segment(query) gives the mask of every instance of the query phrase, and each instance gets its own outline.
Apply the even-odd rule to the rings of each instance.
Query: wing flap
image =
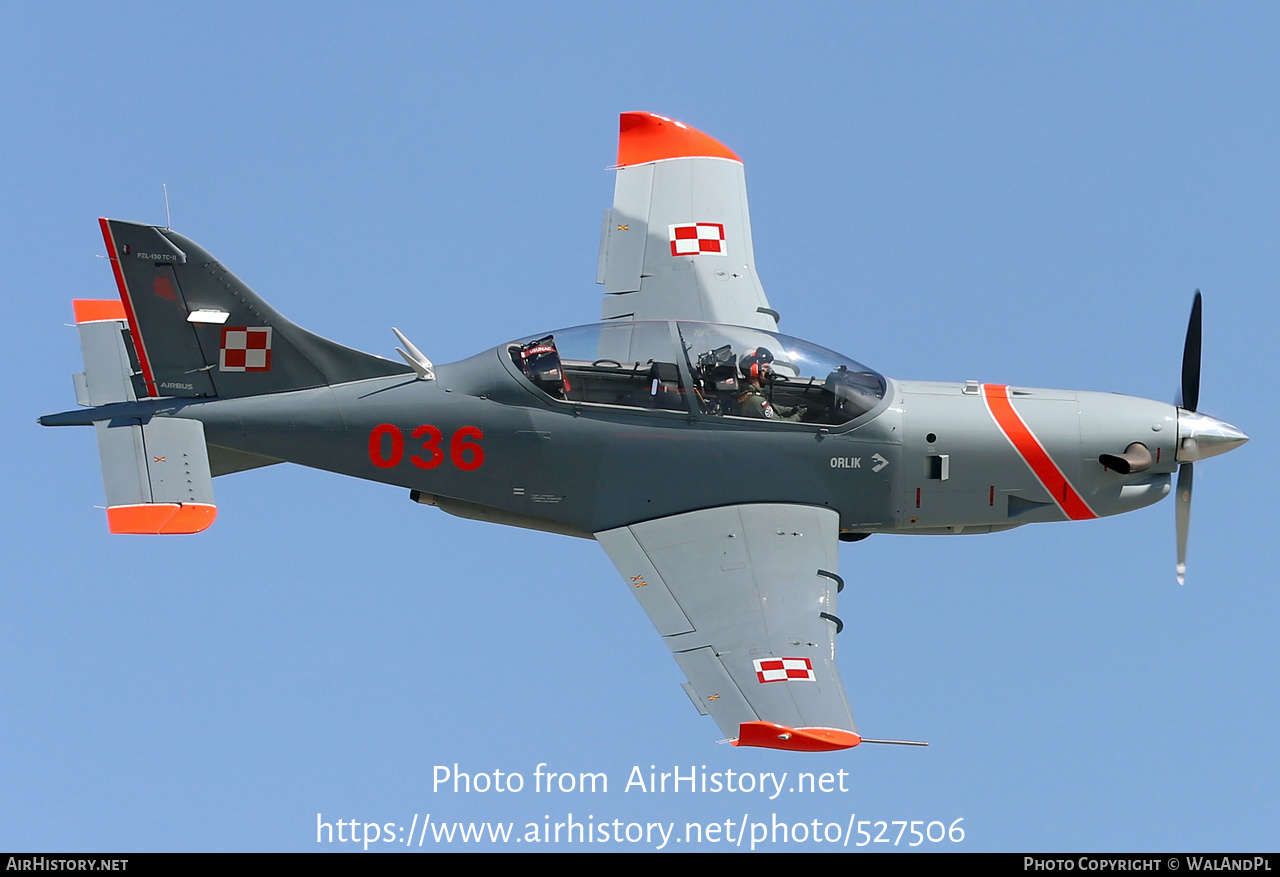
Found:
[[[660,634],[665,637],[689,633],[695,629],[634,533],[632,528],[624,527],[594,535],[627,581],[628,586]]]

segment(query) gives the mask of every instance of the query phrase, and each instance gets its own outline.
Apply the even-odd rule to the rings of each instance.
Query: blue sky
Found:
[[[315,841],[316,818],[402,825],[419,821],[578,822],[870,821],[964,821],[963,850],[1276,850],[1277,840],[1277,568],[1274,453],[1280,172],[1279,14],[1269,5],[1027,4],[442,5],[45,3],[13,6],[0,33],[0,204],[14,340],[4,346],[5,585],[0,591],[0,848],[42,850],[350,850]],[[746,162],[758,272],[787,332],[840,351],[897,378],[986,381],[1173,398],[1192,290],[1206,294],[1202,409],[1243,427],[1253,442],[1198,467],[1187,586],[1175,585],[1172,502],[1119,518],[965,538],[879,536],[841,549],[841,669],[863,734],[931,740],[928,750],[868,746],[824,757],[732,749],[688,703],[674,662],[596,544],[467,521],[410,503],[403,491],[285,465],[218,479],[218,523],[196,538],[109,537],[92,432],[37,428],[37,415],[74,407],[70,373],[82,369],[69,300],[114,296],[96,217],[163,222],[167,183],[175,229],[197,240],[295,322],[360,349],[391,355],[397,324],[436,362],[453,361],[519,336],[596,319],[599,214],[610,202],[618,112],[645,109],[685,121],[730,145]],[[624,792],[633,766],[669,771],[848,772],[847,793]],[[432,791],[436,765],[472,772],[520,771],[527,790],[508,794]],[[537,765],[554,772],[605,772],[608,793],[534,793]],[[810,840],[769,849],[824,849]]]

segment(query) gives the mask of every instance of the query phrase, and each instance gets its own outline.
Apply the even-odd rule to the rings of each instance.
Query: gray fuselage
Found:
[[[399,375],[288,393],[186,404],[175,415],[202,420],[211,450],[224,449],[409,488],[418,499],[462,516],[583,536],[632,523],[718,506],[765,502],[826,506],[839,512],[841,533],[988,533],[1028,523],[1118,514],[1151,504],[1168,493],[1178,437],[1178,410],[1174,405],[1113,394],[1008,388],[1007,401],[1031,438],[993,412],[987,385],[890,381],[878,406],[837,427],[552,399],[525,379],[501,348],[438,369],[434,382]],[[1100,464],[1099,454],[1120,452],[1133,442],[1144,442],[1155,460],[1146,470],[1125,476]]]

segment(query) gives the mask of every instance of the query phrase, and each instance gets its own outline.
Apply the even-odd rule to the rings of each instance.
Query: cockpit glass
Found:
[[[863,365],[824,348],[784,335],[742,327],[692,322],[636,321],[576,327],[514,343],[507,348],[514,364],[536,386],[551,397],[562,401],[733,417],[746,417],[820,425],[844,424],[879,405],[887,388],[883,376]]]
[[[554,398],[569,401],[649,409],[688,412],[689,402],[682,373],[675,359],[679,350],[668,322],[626,322],[572,328],[510,346],[513,361],[534,384]]]
[[[884,396],[886,383],[881,375],[863,365],[834,352],[793,337],[747,328],[706,323],[678,322],[677,327],[691,367],[703,411],[728,416],[744,416],[828,425],[842,424],[875,408]]]

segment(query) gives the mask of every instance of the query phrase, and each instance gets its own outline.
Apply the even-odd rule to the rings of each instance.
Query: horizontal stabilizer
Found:
[[[150,534],[183,534],[200,532],[212,524],[216,516],[211,476],[202,423],[196,420],[152,416],[145,423],[136,418],[98,421],[95,426],[106,494],[109,530],[113,533]]]
[[[82,300],[72,301],[86,372],[76,376],[77,400],[80,404],[93,407],[114,403],[136,401],[140,391],[145,398],[146,390],[141,382],[123,305],[119,300]]]

